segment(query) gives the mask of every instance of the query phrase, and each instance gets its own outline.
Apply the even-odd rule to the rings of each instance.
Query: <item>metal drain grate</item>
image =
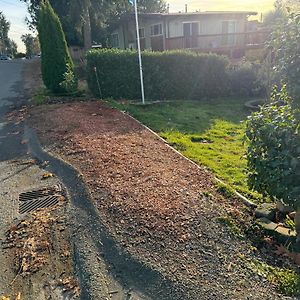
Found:
[[[57,185],[52,187],[46,187],[38,190],[28,191],[30,192],[21,193],[19,196],[19,201],[28,201],[43,197],[56,194],[56,193],[60,193],[61,195],[62,191],[61,186]]]
[[[58,186],[51,187],[47,187],[42,189],[30,191],[29,192],[21,193],[19,196],[19,213],[22,214],[30,212],[40,208],[46,208],[54,206],[59,203],[59,201],[63,198],[64,200],[64,196],[63,196],[61,187],[57,185]]]

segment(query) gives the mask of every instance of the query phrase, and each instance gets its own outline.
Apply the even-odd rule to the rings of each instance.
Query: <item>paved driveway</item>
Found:
[[[22,96],[23,92],[22,75],[22,71],[27,61],[19,60],[13,60],[11,61],[0,61],[0,161],[3,161],[11,159],[15,159],[25,154],[27,150],[26,146],[21,144],[24,129],[24,125],[15,121],[7,122],[6,114],[14,110],[19,109],[26,103],[26,99]]]

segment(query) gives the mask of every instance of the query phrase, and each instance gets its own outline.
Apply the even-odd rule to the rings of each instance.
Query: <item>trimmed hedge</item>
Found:
[[[229,63],[228,58],[213,54],[201,54],[185,51],[150,52],[146,51],[142,53],[144,75],[145,95],[147,99],[179,99],[200,99],[206,97],[212,97],[225,96],[230,94],[230,83],[229,76],[226,70]],[[137,52],[128,50],[110,49],[101,49],[99,50],[91,50],[87,55],[87,63],[88,85],[93,94],[99,96],[99,90],[94,68],[97,67],[97,72],[101,88],[102,97],[118,99],[124,98],[129,99],[140,99],[140,84]]]

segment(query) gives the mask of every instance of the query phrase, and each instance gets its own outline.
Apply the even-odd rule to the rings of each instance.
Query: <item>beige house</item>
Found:
[[[266,34],[258,30],[253,31],[248,20],[249,17],[257,14],[256,12],[246,11],[225,11],[223,12],[207,12],[185,13],[165,13],[139,14],[139,27],[141,48],[156,51],[179,49],[191,49],[197,51],[208,52],[212,52],[231,55],[231,57],[242,56],[247,48],[260,47],[265,40]],[[116,48],[125,49],[137,49],[136,37],[135,20],[134,15],[129,14],[123,17],[115,30],[111,33],[111,46]]]

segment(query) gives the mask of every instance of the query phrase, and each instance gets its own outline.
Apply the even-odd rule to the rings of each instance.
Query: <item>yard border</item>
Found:
[[[176,153],[186,160],[191,163],[199,169],[203,170],[206,172],[208,172],[207,168],[202,166],[201,168],[197,163],[196,163],[190,159],[185,156],[177,150],[174,148],[168,143],[162,137],[147,126],[132,116],[127,112],[125,111],[121,111],[122,114],[129,117],[143,127],[154,135],[166,145]],[[252,201],[248,199],[230,186],[220,179],[215,176],[214,175],[214,179],[219,183],[220,183],[225,186],[230,187],[233,191],[235,195],[239,198],[244,205],[253,209],[257,208],[257,204],[253,203]]]

